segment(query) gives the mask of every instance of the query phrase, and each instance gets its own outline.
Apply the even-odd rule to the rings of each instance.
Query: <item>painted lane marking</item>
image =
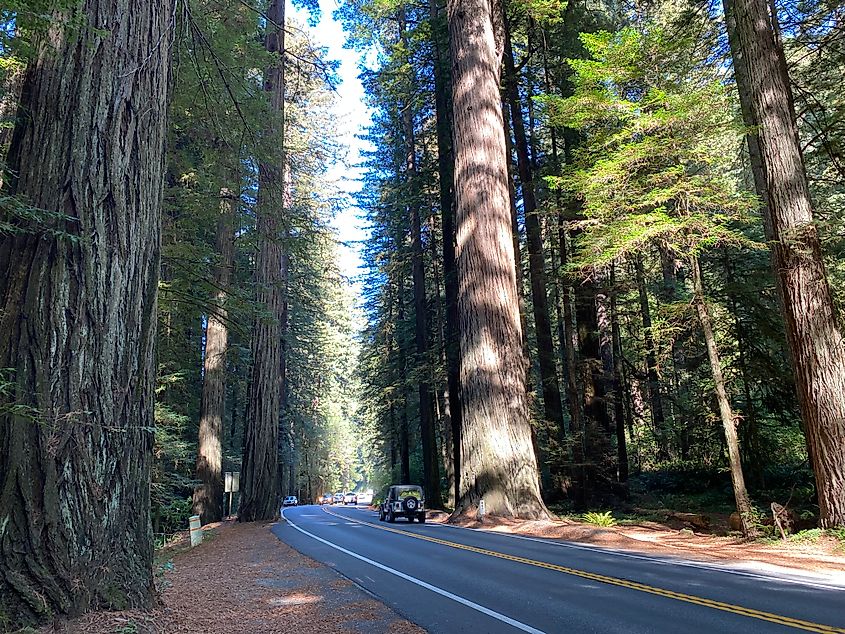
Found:
[[[436,522],[425,524],[429,527],[447,528],[488,534],[515,539],[534,542],[547,545],[584,551],[609,556],[615,556],[645,561],[661,565],[687,567],[771,582],[783,583],[841,592],[845,590],[845,585],[823,576],[798,578],[794,577],[785,577],[757,572],[745,571],[719,565],[684,559],[666,559],[654,556],[637,554],[595,545],[577,544],[552,538],[539,538],[480,528],[474,528]],[[362,522],[370,526],[378,527],[380,525],[367,522]],[[790,570],[785,570],[783,574],[791,574]]]
[[[544,632],[481,605],[423,581],[358,554],[320,537],[298,526],[285,516],[283,511],[282,518],[293,528],[309,537],[343,553],[433,592],[457,602],[463,605],[530,634],[545,634]]]
[[[458,549],[554,571],[589,580],[625,588],[714,609],[821,634],[845,634],[845,629],[775,614],[741,606],[673,591],[641,583],[558,565],[458,543],[429,536],[410,532],[348,518],[352,521],[367,525],[373,528]],[[337,515],[329,511],[324,511],[331,515]]]

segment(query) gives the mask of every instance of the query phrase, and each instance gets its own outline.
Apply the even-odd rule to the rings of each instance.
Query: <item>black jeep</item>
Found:
[[[393,522],[399,517],[404,516],[412,523],[415,518],[421,523],[425,523],[426,517],[425,504],[423,490],[419,485],[394,485],[389,488],[386,498],[379,507],[379,520]]]

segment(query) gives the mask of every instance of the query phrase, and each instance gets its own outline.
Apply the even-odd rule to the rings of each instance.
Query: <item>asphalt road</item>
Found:
[[[803,631],[845,634],[845,585],[816,575],[766,572],[612,550],[580,544],[531,539],[429,523],[379,522],[376,513],[363,508],[305,506],[285,509],[284,520],[273,527],[274,534],[300,552],[329,565],[410,620],[432,633],[595,632],[774,632]]]

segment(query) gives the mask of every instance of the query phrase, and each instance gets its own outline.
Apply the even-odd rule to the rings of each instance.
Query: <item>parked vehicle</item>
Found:
[[[333,495],[331,493],[327,493],[325,494],[319,498],[318,502],[320,505],[331,504],[332,504],[333,499]]]
[[[368,505],[372,504],[373,500],[373,492],[364,492],[362,493],[358,493],[357,498],[357,503],[360,505]]]
[[[358,501],[357,494],[352,492],[348,492],[344,497],[344,504],[346,505],[353,504],[357,504]]]
[[[379,509],[379,521],[394,522],[397,517],[406,517],[409,522],[413,522],[415,518],[421,523],[425,522],[426,518],[425,503],[423,489],[417,485],[393,485],[389,489],[386,497]]]
[[[283,505],[284,507],[293,506],[297,506],[298,504],[298,498],[295,496],[288,496],[284,498]]]
[[[344,494],[340,492],[339,492],[334,495],[333,502],[335,504],[343,504],[344,502]]]

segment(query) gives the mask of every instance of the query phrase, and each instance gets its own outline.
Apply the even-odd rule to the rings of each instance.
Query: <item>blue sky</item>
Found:
[[[339,142],[349,149],[344,161],[329,166],[329,176],[343,192],[354,192],[359,190],[362,170],[356,166],[360,163],[360,151],[366,144],[357,137],[371,122],[369,110],[363,102],[364,91],[358,76],[361,57],[358,52],[343,48],[346,38],[341,25],[333,19],[333,13],[338,6],[336,0],[320,0],[321,18],[319,24],[313,27],[307,26],[308,12],[288,4],[288,15],[306,30],[315,44],[325,46],[328,50],[328,59],[341,61],[338,73],[341,82],[337,89],[338,95],[335,106],[335,133]],[[360,272],[358,268],[361,262],[358,247],[354,243],[365,239],[367,235],[361,220],[357,217],[358,209],[350,206],[339,211],[333,222],[340,241],[353,243],[348,246],[342,246],[339,261],[342,272],[350,278],[356,277]]]

